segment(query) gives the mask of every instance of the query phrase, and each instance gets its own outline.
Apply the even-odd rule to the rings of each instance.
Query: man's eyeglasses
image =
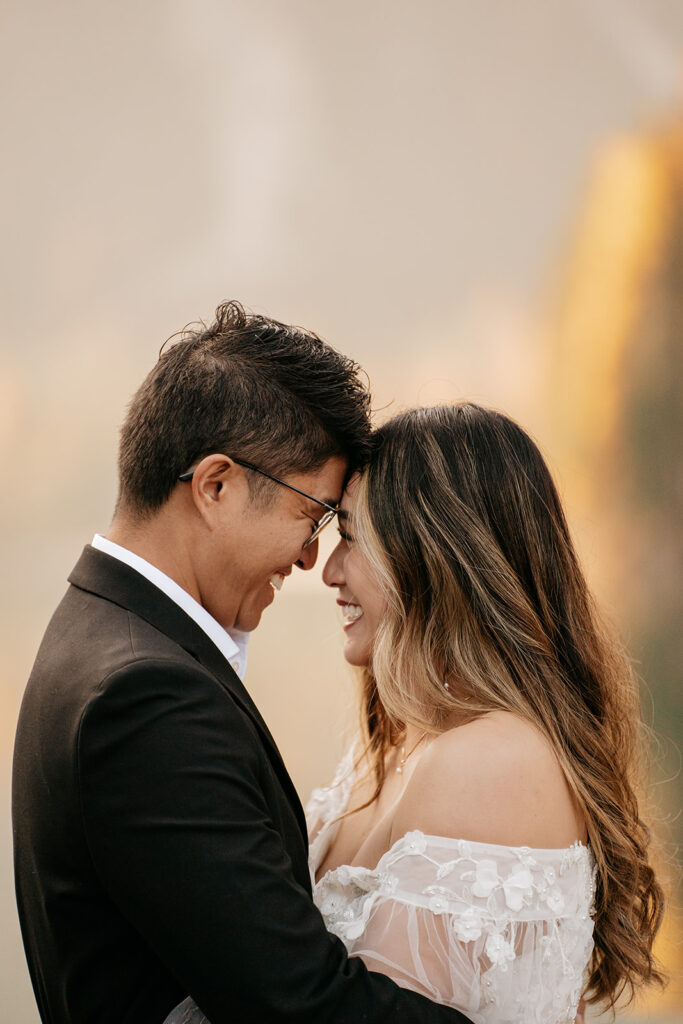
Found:
[[[308,547],[319,536],[322,531],[337,515],[339,509],[302,491],[298,488],[262,470],[252,463],[230,455],[232,461],[243,467],[259,474],[299,494],[307,499],[321,506],[327,510],[317,522],[310,535],[303,544],[304,548]],[[194,469],[182,474],[177,478],[181,482],[191,481],[194,474]]]

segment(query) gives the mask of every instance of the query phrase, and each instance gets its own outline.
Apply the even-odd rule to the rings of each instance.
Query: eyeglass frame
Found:
[[[267,473],[251,462],[233,456],[229,456],[234,463],[251,470],[289,489],[311,501],[321,506],[327,510],[317,522],[313,520],[316,524],[312,532],[303,544],[303,548],[308,547],[333,520],[338,513],[340,509],[310,495],[298,488],[277,477]],[[195,470],[190,470],[178,476],[178,482],[188,482],[192,480]]]

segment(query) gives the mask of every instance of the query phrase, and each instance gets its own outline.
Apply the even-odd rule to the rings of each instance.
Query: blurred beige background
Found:
[[[367,367],[380,417],[399,408],[466,396],[507,410],[535,433],[559,478],[589,577],[622,629],[647,682],[646,711],[662,738],[654,773],[659,818],[672,820],[679,806],[680,674],[682,448],[683,142],[681,67],[683,7],[679,0],[426,0],[348,0],[343,6],[320,0],[118,0],[117,4],[5,0],[0,6],[0,102],[3,111],[0,426],[3,576],[0,711],[0,793],[4,824],[0,840],[0,1006],[12,1024],[37,1024],[14,908],[9,817],[11,746],[21,693],[43,630],[83,544],[107,526],[115,494],[116,439],[124,407],[168,335],[233,296],[252,308],[314,329]],[[344,666],[332,595],[324,593],[317,570],[289,581],[253,639],[247,683],[271,726],[302,796],[329,777],[353,724],[353,682]],[[638,1020],[680,1020],[683,1000],[676,987],[637,1006]],[[660,952],[673,970],[680,966],[680,928],[671,914]],[[664,823],[665,855],[672,862],[680,825]]]

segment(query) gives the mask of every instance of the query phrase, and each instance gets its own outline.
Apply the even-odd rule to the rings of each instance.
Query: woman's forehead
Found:
[[[347,513],[351,512],[355,504],[360,477],[359,473],[355,473],[348,482],[343,493],[339,508]]]

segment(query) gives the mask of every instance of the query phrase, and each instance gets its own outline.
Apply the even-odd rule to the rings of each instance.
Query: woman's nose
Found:
[[[328,558],[323,569],[322,576],[323,582],[329,587],[341,587],[345,582],[345,577],[343,569],[344,565],[344,553],[343,549],[344,541],[340,541],[336,546]]]

